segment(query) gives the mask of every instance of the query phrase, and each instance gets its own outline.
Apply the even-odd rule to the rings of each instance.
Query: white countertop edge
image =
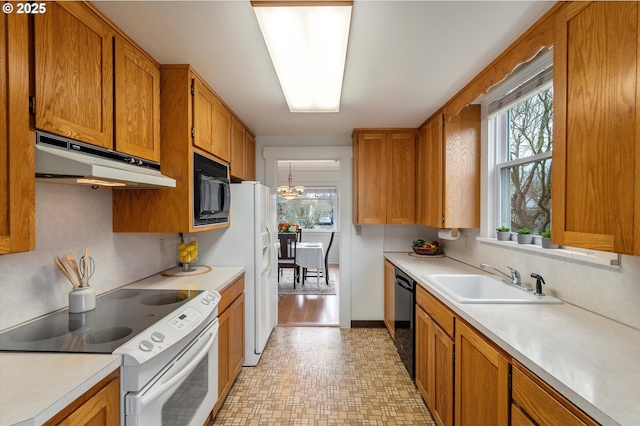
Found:
[[[450,297],[437,287],[428,281],[427,277],[419,276],[397,264],[403,260],[400,256],[407,256],[407,253],[384,253],[384,257],[398,266],[422,286],[433,294],[457,315],[474,327],[511,356],[533,372],[580,409],[604,426],[617,426],[621,424],[585,398],[573,389],[549,373],[542,367],[498,336],[475,318],[463,309],[463,306]],[[466,273],[483,274],[487,272],[451,258],[444,258],[451,262],[456,262],[456,271],[450,273]],[[561,305],[545,305],[551,307],[569,306],[577,311],[581,308],[565,303]],[[433,261],[438,259],[426,259]]]
[[[34,415],[32,417],[21,420],[9,417],[7,420],[6,416],[5,408],[0,416],[0,425],[29,426],[40,426],[52,418],[114,371],[120,368],[122,364],[122,356],[114,355],[102,354],[104,355],[91,355],[92,359],[103,358],[106,363],[94,373],[90,375],[81,383],[62,396],[54,395],[56,392],[51,392],[52,398],[57,398],[49,405],[41,411],[37,413],[30,413],[25,415]],[[30,353],[8,352],[1,353],[8,356],[15,355],[27,357],[34,354]],[[56,354],[62,356],[84,356],[84,354]],[[36,408],[31,404],[26,412],[30,409],[40,409],[40,407]],[[4,389],[1,391],[5,392],[8,390]],[[46,385],[41,382],[41,386]],[[42,355],[41,352],[36,355]]]

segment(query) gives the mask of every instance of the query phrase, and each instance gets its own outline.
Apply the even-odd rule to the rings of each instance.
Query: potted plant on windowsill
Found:
[[[527,227],[522,227],[524,228],[519,228],[517,231],[518,235],[517,238],[517,242],[520,244],[531,244],[533,239],[531,232]]]
[[[497,236],[497,240],[500,241],[509,241],[510,239],[511,234],[510,229],[509,227],[502,226],[498,228],[496,228]]]
[[[542,247],[544,248],[551,249],[555,249],[559,248],[559,245],[551,243],[551,237],[550,239],[551,233],[550,228],[548,228],[541,234],[542,238]]]

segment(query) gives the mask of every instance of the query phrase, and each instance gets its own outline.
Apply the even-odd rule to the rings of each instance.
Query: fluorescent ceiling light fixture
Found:
[[[353,1],[265,1],[255,0],[251,2],[286,99],[291,112],[339,112],[352,6]]]

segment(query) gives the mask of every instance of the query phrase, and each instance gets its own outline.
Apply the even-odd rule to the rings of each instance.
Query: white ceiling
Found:
[[[291,114],[288,109],[249,0],[229,1],[96,1],[95,5],[162,64],[190,63],[257,136],[349,136],[355,127],[417,127],[457,92],[552,6],[555,2],[534,1],[354,1],[340,112],[336,114]]]

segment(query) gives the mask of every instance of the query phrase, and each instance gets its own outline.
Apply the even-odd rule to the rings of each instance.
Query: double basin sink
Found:
[[[437,274],[422,277],[459,303],[513,304],[551,304],[564,303],[560,300],[549,295],[536,295],[531,291],[526,291],[504,283],[500,280],[489,275],[469,274]]]

